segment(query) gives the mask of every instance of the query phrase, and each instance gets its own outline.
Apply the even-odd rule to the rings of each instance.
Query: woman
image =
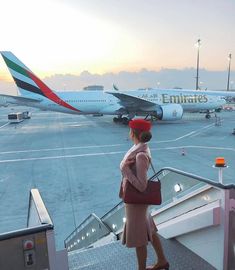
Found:
[[[136,252],[138,264],[138,270],[143,270],[150,269],[154,270],[169,269],[169,264],[166,259],[162,248],[160,240],[156,232],[157,229],[151,216],[148,212],[148,205],[138,204],[125,204],[125,208],[126,220],[123,233],[122,243],[130,248],[134,247],[136,248]],[[151,122],[141,119],[136,119],[129,122],[130,131],[129,135],[134,144],[134,145],[126,154],[121,162],[120,167],[122,174],[122,183],[120,197],[123,189],[128,181],[137,189],[142,192],[147,188],[147,172],[151,157],[150,151],[147,143],[152,137],[150,130],[151,126]],[[152,241],[151,242],[158,258],[158,262],[153,266],[146,268],[147,248],[148,241]]]

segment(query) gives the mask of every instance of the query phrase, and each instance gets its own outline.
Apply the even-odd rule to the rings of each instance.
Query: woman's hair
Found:
[[[134,136],[140,140],[138,141],[145,143],[151,140],[152,136],[152,135],[150,131],[141,131],[137,129],[132,129]]]

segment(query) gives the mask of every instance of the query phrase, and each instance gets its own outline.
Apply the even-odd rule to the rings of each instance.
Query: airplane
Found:
[[[210,118],[210,111],[219,108],[226,103],[227,96],[235,96],[235,93],[230,93],[223,91],[209,91],[193,90],[171,89],[157,89],[137,90],[121,91],[115,86],[112,91],[75,91],[71,92],[67,91],[62,92],[58,91],[54,91],[50,88],[41,80],[10,51],[0,51],[2,56],[18,88],[19,96],[0,94],[0,105],[5,106],[8,104],[14,104],[39,108],[39,109],[81,115],[114,115],[113,121],[127,124],[130,120],[136,116],[142,116],[146,118],[150,116],[153,119],[170,121],[173,120],[178,120],[182,118],[184,112],[190,112],[207,111],[206,118]]]

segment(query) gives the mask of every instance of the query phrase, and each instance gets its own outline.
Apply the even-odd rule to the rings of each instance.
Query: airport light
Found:
[[[226,164],[224,157],[217,157],[215,160],[215,164],[213,166],[214,168],[218,168],[218,177],[219,183],[223,184],[223,170],[224,168],[228,168],[228,166]]]
[[[229,91],[230,85],[230,72],[231,62],[232,54],[230,53],[228,57],[228,72],[227,87],[227,91]]]
[[[202,40],[198,39],[196,44],[195,45],[197,48],[197,66],[196,81],[196,90],[200,89],[199,88],[199,53],[201,45],[201,41]]]

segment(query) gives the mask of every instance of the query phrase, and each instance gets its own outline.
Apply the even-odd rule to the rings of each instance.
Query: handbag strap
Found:
[[[159,183],[160,181],[160,180],[156,174],[157,173],[155,169],[154,168],[154,167],[152,163],[150,158],[149,160],[150,164],[153,171],[154,172],[154,177],[156,178]],[[153,176],[151,177],[150,178],[151,180],[153,178]]]
[[[149,156],[149,161],[152,169],[154,173],[154,175],[156,175],[156,171],[153,165],[150,157]],[[157,175],[156,177],[158,181],[160,181]],[[150,179],[152,178],[151,176]],[[143,151],[142,150],[142,152],[143,152]]]
[[[155,175],[156,173],[156,172],[152,163],[151,158],[149,159],[151,167],[154,173]]]
[[[151,157],[149,157],[149,161],[152,169],[154,173],[155,174],[156,174],[156,170],[155,170],[151,160]],[[144,151],[141,152],[146,153]],[[139,153],[140,153],[140,152],[139,151]]]

